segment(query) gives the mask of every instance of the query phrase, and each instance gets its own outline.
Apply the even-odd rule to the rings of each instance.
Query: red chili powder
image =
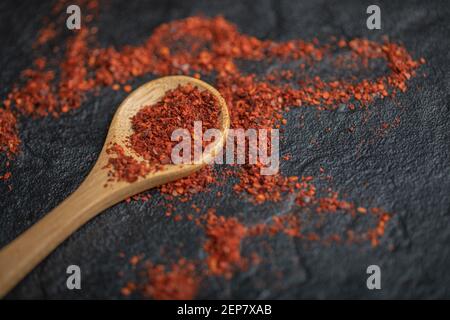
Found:
[[[319,242],[326,245],[348,243],[357,243],[363,241],[369,241],[372,246],[377,246],[384,232],[391,215],[378,208],[368,208],[358,207],[352,202],[341,200],[336,192],[326,196],[316,197],[316,188],[309,177],[302,177],[297,195],[296,206],[291,211],[282,215],[274,215],[267,221],[246,226],[236,217],[226,217],[217,214],[215,209],[209,209],[205,215],[196,219],[196,223],[203,227],[206,239],[202,245],[206,255],[205,259],[198,261],[189,261],[182,259],[168,269],[163,265],[155,266],[151,263],[145,267],[149,280],[140,291],[145,295],[157,299],[180,299],[181,289],[191,298],[195,297],[200,282],[210,276],[220,276],[230,280],[236,272],[247,269],[250,265],[260,263],[262,259],[254,253],[249,256],[242,256],[242,245],[244,239],[259,237],[264,235],[273,236],[280,234],[306,241]],[[321,227],[308,219],[301,219],[301,209],[306,209],[308,203],[308,208],[316,206],[316,213],[332,216],[337,214],[364,215],[371,214],[373,227],[359,233],[350,230],[342,234],[319,234]],[[139,287],[134,283],[130,282],[122,290],[122,295],[128,295]],[[302,231],[315,226],[316,230]]]
[[[194,135],[194,121],[201,121],[203,132],[210,128],[219,128],[219,120],[220,108],[217,100],[212,93],[206,90],[201,90],[191,84],[187,84],[168,91],[159,102],[153,105],[142,107],[136,115],[131,118],[133,133],[129,138],[129,146],[151,164],[171,164],[171,153],[173,148],[179,141],[171,141],[171,136],[174,131],[178,129],[187,129],[191,136],[193,143]],[[189,159],[193,160],[191,154]]]
[[[205,166],[205,167],[194,173],[186,177],[164,185],[159,188],[162,193],[166,195],[166,200],[173,200],[173,197],[178,197],[184,202],[186,202],[182,199],[189,199],[189,195],[195,194],[199,192],[206,191],[209,185],[213,183],[218,183],[217,180],[216,173],[211,166]]]
[[[34,47],[40,46],[48,42],[54,38],[55,38],[57,34],[56,27],[54,23],[51,23],[46,26],[39,31],[38,37],[34,46],[36,46]]]
[[[128,81],[149,73],[156,75],[189,74],[199,77],[206,75],[215,77],[215,86],[226,100],[230,114],[232,128],[272,129],[286,124],[283,114],[293,107],[312,107],[318,110],[334,110],[342,105],[349,109],[366,108],[376,99],[384,99],[406,91],[409,80],[416,75],[416,70],[425,60],[414,60],[406,48],[387,39],[379,43],[365,39],[334,39],[322,45],[318,40],[306,41],[297,39],[281,42],[260,39],[241,33],[236,26],[222,17],[191,17],[160,25],[141,45],[99,48],[96,43],[97,28],[88,26],[98,6],[97,1],[87,0],[81,2],[87,15],[87,27],[75,32],[61,48],[64,53],[64,61],[55,61],[50,54],[36,58],[33,68],[23,71],[21,82],[15,86],[3,101],[4,108],[0,108],[0,152],[12,156],[18,152],[20,143],[18,136],[15,112],[28,116],[56,116],[80,107],[86,95],[104,86],[128,92],[132,89]],[[221,217],[210,211],[204,221],[206,239],[203,248],[207,254],[204,264],[207,274],[221,275],[228,278],[248,264],[248,259],[240,254],[242,239],[266,234],[273,235],[280,233],[310,241],[319,241],[323,243],[369,241],[374,246],[378,245],[391,218],[390,214],[379,208],[367,208],[345,200],[332,190],[325,196],[318,196],[311,177],[261,176],[258,164],[254,166],[241,166],[235,170],[227,170],[225,175],[235,175],[239,181],[233,188],[237,193],[248,195],[253,202],[280,201],[285,193],[295,194],[295,210],[283,216],[275,215],[270,222],[246,226],[235,217]],[[146,294],[158,299],[169,298],[191,298],[195,296],[201,277],[193,272],[193,263],[183,260],[167,268],[159,266],[149,268],[149,282],[145,289]],[[318,230],[304,232],[307,221],[301,220],[296,210],[315,213],[321,216],[333,216],[340,214],[360,215],[375,220],[375,227],[361,232],[348,230],[346,234],[320,234]],[[188,177],[159,188],[169,199],[187,199],[190,194],[206,190],[211,183],[217,183],[217,178],[210,166]],[[114,167],[112,179],[132,181],[145,174],[146,165],[126,156],[122,148],[116,145],[110,147],[110,165]],[[298,62],[298,68],[279,69],[264,75],[248,74],[239,68],[241,60],[253,63]],[[384,61],[387,67],[386,74],[370,78],[344,78],[337,76],[339,70],[368,71],[372,60]],[[167,148],[155,152],[146,141],[147,135],[137,134],[134,141],[138,147],[135,151],[152,161],[167,161],[163,155]],[[311,71],[323,63],[331,63],[337,72],[329,77],[311,76]],[[43,44],[52,38],[51,26],[46,26],[40,33]],[[145,130],[148,123],[143,114],[136,118]],[[59,2],[54,11],[65,15],[63,2]],[[162,133],[150,127],[148,133],[153,136]],[[128,294],[136,288],[129,286],[123,293]],[[162,100],[161,106],[170,105]]]
[[[171,140],[172,133],[178,129],[187,129],[190,134],[192,150],[194,145],[194,121],[201,121],[203,133],[210,128],[219,128],[219,121],[220,107],[216,98],[208,91],[199,89],[191,84],[187,84],[168,91],[156,104],[142,107],[131,119],[133,132],[127,139],[127,146],[145,159],[145,161],[137,161],[131,156],[126,154],[122,147],[116,144],[106,150],[111,156],[109,160],[110,176],[122,180],[133,182],[144,176],[152,170],[158,170],[160,165],[171,164],[171,153],[174,146],[180,142]],[[183,184],[182,180],[171,185],[175,188],[171,192],[172,196],[185,193],[187,189]],[[190,193],[199,183],[189,185]],[[191,162],[193,159],[190,153]]]
[[[163,265],[151,265],[147,266],[148,283],[145,284],[143,288],[143,294],[148,297],[151,297],[158,300],[188,300],[193,299],[196,295],[198,290],[200,278],[196,274],[196,269],[195,264],[184,259],[180,259],[178,262],[174,263],[168,268]]]
[[[279,42],[264,40],[240,33],[235,25],[221,17],[192,17],[172,22],[157,27],[151,36],[140,46],[126,46],[119,50],[115,48],[92,48],[90,44],[95,42],[96,28],[84,28],[74,33],[66,44],[64,61],[58,63],[52,62],[47,68],[46,59],[40,59],[35,68],[24,71],[25,83],[14,88],[6,100],[22,113],[36,116],[57,115],[80,107],[86,93],[105,85],[115,87],[147,72],[159,75],[176,74],[215,74],[217,87],[227,101],[230,110],[232,128],[254,129],[273,128],[286,123],[281,114],[295,106],[313,106],[319,109],[326,108],[333,109],[342,103],[352,108],[369,104],[373,99],[396,95],[397,91],[406,91],[406,81],[415,75],[415,70],[425,60],[415,61],[403,46],[387,41],[378,43],[362,39],[332,41],[322,45],[316,40],[309,42],[298,40]],[[377,78],[352,81],[337,78],[327,81],[317,77],[311,78],[301,70],[306,63],[312,67],[327,59],[333,61],[337,68],[341,67],[340,56],[333,53],[339,49],[357,66],[367,67],[370,59],[384,59],[390,72]],[[299,75],[298,83],[280,85],[272,75],[260,77],[242,72],[236,64],[237,59],[250,61],[299,60],[300,69],[280,72],[281,76],[292,81]],[[284,189],[270,193],[262,191],[252,196],[257,203],[267,200],[277,201],[284,190],[291,189],[288,180],[281,178],[272,180],[258,176],[254,179],[248,179],[255,174],[244,169],[237,174],[241,181],[236,190],[247,192],[253,188],[256,179]],[[82,1],[88,11],[99,7],[95,1]],[[59,68],[58,75],[53,72],[55,63]],[[128,85],[123,85],[127,92],[132,88]],[[199,179],[205,180],[203,176],[198,175]],[[150,156],[148,148],[145,153]]]
[[[126,154],[124,149],[118,144],[114,144],[105,151],[109,154],[108,163],[106,167],[110,169],[108,173],[109,179],[107,180],[111,182],[115,180],[120,181],[132,182],[136,181],[139,177],[146,177],[144,176],[152,170],[145,161],[140,162],[134,158]]]
[[[16,118],[12,112],[8,109],[0,108],[0,154],[3,153],[6,157],[6,161],[5,165],[6,169],[10,166],[10,161],[18,151],[20,143],[17,130],[17,122]],[[11,176],[11,172],[7,171],[2,175],[0,171],[0,180],[8,180]],[[3,168],[0,168],[1,169],[3,172]]]
[[[213,275],[222,275],[226,278],[231,278],[234,270],[244,268],[247,264],[247,260],[242,257],[240,252],[242,239],[246,236],[247,228],[239,222],[237,218],[233,217],[227,218],[223,216],[217,216],[214,209],[210,209],[206,217],[205,230],[207,240],[203,247],[207,255],[206,262],[209,272]]]
[[[277,234],[283,233],[291,237],[302,237],[301,230],[300,221],[299,217],[290,213],[282,216],[272,216],[270,222],[266,222],[253,225],[249,228],[248,236],[260,236],[265,234],[273,236]]]
[[[19,147],[20,141],[17,131],[17,121],[15,116],[10,110],[6,109],[0,108],[0,152],[5,153],[9,158],[17,152]]]
[[[390,219],[391,215],[379,208],[369,208],[357,207],[354,203],[340,199],[337,193],[333,192],[328,196],[317,196],[316,188],[312,183],[312,177],[302,177],[298,183],[298,188],[295,207],[287,214],[271,216],[270,222],[257,223],[247,227],[235,217],[226,217],[217,215],[215,209],[209,209],[206,215],[197,221],[203,221],[206,239],[202,247],[207,255],[204,263],[207,268],[206,276],[211,275],[222,276],[228,279],[232,277],[235,272],[247,268],[250,261],[247,257],[241,256],[241,247],[243,239],[265,235],[274,236],[281,233],[291,237],[299,238],[310,241],[320,241],[326,244],[346,240],[355,243],[359,241],[369,240],[372,246],[376,246],[383,235],[387,224]],[[300,217],[303,208],[314,208],[318,214],[350,214],[352,217],[357,214],[366,215],[369,211],[372,215],[372,222],[375,226],[359,233],[352,232],[345,234],[325,234],[321,236],[316,232],[303,233],[302,229],[315,226],[306,219],[302,221]]]

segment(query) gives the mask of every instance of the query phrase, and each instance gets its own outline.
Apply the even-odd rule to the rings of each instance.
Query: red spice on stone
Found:
[[[128,93],[132,88],[127,82],[143,74],[166,75],[173,74],[216,75],[215,85],[227,101],[231,117],[231,128],[271,129],[286,124],[282,114],[293,107],[311,107],[321,110],[333,110],[343,106],[348,109],[365,108],[376,99],[383,99],[406,91],[408,82],[425,59],[414,60],[404,46],[385,40],[380,43],[362,39],[341,39],[322,45],[317,41],[308,42],[296,39],[284,42],[261,40],[239,32],[237,27],[222,17],[192,17],[160,25],[141,45],[132,46],[97,48],[93,46],[96,28],[85,28],[76,32],[62,48],[65,52],[63,62],[41,57],[36,60],[33,67],[22,72],[23,83],[14,87],[3,102],[4,108],[0,108],[0,151],[10,157],[18,152],[20,143],[17,130],[16,116],[11,109],[28,116],[56,116],[80,107],[86,95],[103,86],[109,86],[114,90],[124,89]],[[374,246],[378,245],[391,218],[390,214],[378,208],[366,208],[340,198],[338,194],[333,192],[319,198],[310,177],[285,177],[280,174],[269,177],[259,175],[259,165],[240,167],[234,174],[240,180],[233,189],[239,193],[245,193],[256,203],[281,200],[285,193],[296,193],[295,202],[298,208],[325,215],[329,213],[359,215],[375,219],[375,227],[360,234],[348,229],[347,236],[349,241],[368,240]],[[293,213],[273,217],[270,223],[262,223],[247,227],[236,218],[218,216],[210,211],[205,221],[206,240],[204,247],[207,257],[204,262],[209,274],[229,276],[247,264],[240,252],[242,240],[248,237],[268,234],[273,236],[279,233],[312,241],[342,242],[345,235],[321,235],[313,230],[303,235],[301,228],[304,223]],[[149,268],[149,282],[146,286],[146,294],[158,299],[195,297],[200,279],[194,272],[193,263],[183,260],[170,267],[154,266]],[[384,60],[388,69],[386,74],[370,79],[353,80],[336,77],[329,79],[310,76],[304,72],[325,60],[329,59],[337,69],[353,68],[356,72],[361,68],[368,68],[370,59]],[[210,184],[217,181],[212,168],[208,167],[187,178],[162,186],[160,190],[169,198],[186,199],[186,195],[206,190]],[[146,174],[146,167],[126,154],[119,145],[110,146],[110,166],[114,169],[112,178],[131,182]],[[299,68],[292,70],[278,70],[266,76],[247,74],[239,68],[238,60],[257,61],[261,62],[299,60]],[[123,295],[130,295],[137,287],[131,283],[122,290]],[[53,32],[43,29],[42,43],[50,40]],[[83,1],[89,11],[98,7],[96,1]],[[160,159],[147,148],[143,148],[150,158]],[[336,56],[334,52],[344,53],[345,59]],[[1,177],[7,180],[11,174],[7,173]],[[66,7],[60,5],[60,12]]]
[[[195,220],[196,224],[204,229],[206,239],[202,245],[207,257],[199,261],[189,261],[181,259],[182,263],[172,265],[168,270],[164,265],[146,267],[150,281],[144,285],[144,295],[157,299],[180,299],[181,295],[178,283],[183,287],[183,291],[189,294],[183,298],[194,298],[200,282],[210,276],[219,276],[228,279],[232,278],[236,272],[244,270],[250,266],[262,262],[261,257],[251,252],[249,256],[243,256],[241,251],[244,239],[254,238],[265,235],[273,237],[282,234],[289,237],[309,241],[319,242],[325,245],[349,243],[356,243],[367,240],[374,246],[378,245],[381,237],[383,236],[391,215],[378,208],[365,209],[357,206],[352,202],[344,201],[335,192],[328,196],[317,197],[316,188],[312,183],[311,177],[302,177],[299,181],[296,205],[291,212],[281,215],[274,214],[269,220],[247,226],[236,217],[227,217],[217,214],[215,209],[209,209],[205,215]],[[317,230],[303,231],[307,227],[314,227],[313,222],[301,219],[301,213],[316,205],[316,212],[323,214],[349,214],[353,217],[356,212],[366,215],[369,211],[375,226],[364,231],[357,232],[350,230],[342,234],[333,233],[329,234],[319,234],[321,226],[315,226]],[[132,283],[122,288],[122,295],[130,295],[136,284]],[[197,272],[193,273],[194,265],[198,265]],[[189,266],[188,271],[183,266]]]
[[[143,295],[159,300],[185,300],[192,299],[197,295],[200,280],[196,274],[196,269],[195,264],[184,259],[181,259],[167,268],[163,265],[151,265],[147,266],[146,270],[149,282],[144,285],[143,290]]]
[[[8,109],[0,108],[0,152],[6,154],[8,158],[10,158],[17,153],[20,144],[20,140],[18,136],[17,127],[17,120],[13,113]]]
[[[4,168],[0,167],[0,180],[6,181],[10,179],[11,175],[11,171],[7,171],[11,161],[19,150],[20,140],[17,129],[17,120],[11,110],[0,107],[0,155],[4,154],[6,159]],[[7,186],[11,191],[11,184]]]
[[[51,40],[57,35],[55,23],[51,23],[46,26],[39,31],[38,37],[35,44],[35,47],[38,46],[45,44]]]
[[[216,85],[227,101],[232,119],[232,128],[273,128],[285,123],[281,113],[292,107],[308,106],[333,109],[342,104],[353,110],[356,105],[367,105],[375,99],[395,95],[397,91],[405,91],[407,81],[415,74],[415,70],[424,60],[415,61],[404,47],[386,40],[382,44],[364,39],[341,40],[322,45],[316,40],[309,42],[298,40],[279,42],[259,39],[239,32],[236,26],[219,16],[214,18],[193,17],[164,24],[154,30],[153,34],[140,46],[126,46],[119,50],[112,47],[104,48],[92,48],[89,44],[94,42],[96,33],[91,27],[76,31],[66,44],[64,61],[59,63],[59,76],[40,62],[35,69],[26,70],[23,75],[27,79],[23,85],[16,86],[8,96],[7,102],[14,104],[21,113],[34,116],[58,115],[80,107],[85,95],[102,86],[117,86],[146,73],[153,73],[157,75],[178,74],[216,74]],[[349,59],[357,65],[367,66],[367,62],[372,59],[384,59],[389,69],[387,74],[374,79],[366,79],[353,83],[343,79],[322,80],[318,77],[309,78],[305,75],[298,83],[300,87],[277,84],[277,77],[268,76],[257,79],[255,75],[247,75],[240,70],[235,62],[239,59],[254,61],[269,61],[275,59],[285,61],[302,59],[302,64],[313,65],[327,59],[336,59],[336,67],[341,67],[338,60],[332,53],[335,49],[347,51]],[[257,203],[267,200],[278,200],[282,190],[274,192],[272,199],[266,193],[253,198]],[[280,76],[292,82],[295,77],[295,70],[281,70]],[[96,12],[98,5],[95,1],[82,1],[88,11]],[[245,180],[254,173],[243,170],[237,175]],[[273,181],[274,185],[281,185],[283,190],[291,188],[282,181]],[[252,187],[242,181],[239,191],[246,191]],[[125,92],[131,90],[130,85],[124,85]]]
[[[247,260],[241,256],[240,252],[242,239],[246,236],[247,228],[239,222],[237,218],[233,217],[227,218],[223,216],[217,216],[214,209],[210,209],[205,218],[205,232],[207,239],[203,247],[207,255],[206,262],[209,272],[213,275],[222,275],[227,278],[231,278],[234,270],[244,268],[247,264]]]

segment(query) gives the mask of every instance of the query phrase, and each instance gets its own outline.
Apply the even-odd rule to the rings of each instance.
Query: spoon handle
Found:
[[[108,179],[107,172],[103,170],[105,163],[103,152],[97,163],[89,175],[76,191],[43,218],[6,246],[0,250],[0,298],[4,296],[36,266],[46,257],[61,243],[85,223],[102,211],[132,195],[186,176],[201,168],[205,164],[198,164],[171,168],[149,176],[133,183],[117,182],[107,188],[103,187]]]
[[[80,227],[98,213],[118,201],[108,196],[101,190],[106,179],[104,175],[98,170],[93,170],[90,174],[78,189],[58,206],[18,237],[6,246],[0,252],[0,298],[4,296],[38,264],[46,257],[62,242]]]

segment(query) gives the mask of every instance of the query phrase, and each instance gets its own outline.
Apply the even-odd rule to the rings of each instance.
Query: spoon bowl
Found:
[[[230,121],[226,102],[217,90],[203,81],[185,76],[168,76],[151,81],[134,90],[120,105],[111,123],[104,145],[96,163],[84,181],[75,192],[38,222],[6,246],[0,250],[0,297],[4,296],[29,272],[47,256],[62,242],[84,224],[107,208],[131,196],[149,189],[187,176],[200,169],[211,161],[222,148],[228,133]],[[131,183],[124,181],[109,182],[108,167],[109,156],[106,152],[109,146],[115,143],[121,146],[127,155],[140,162],[145,160],[128,147],[126,141],[133,131],[130,119],[145,105],[153,105],[161,99],[167,91],[189,83],[202,91],[207,90],[215,97],[220,107],[219,129],[222,133],[221,139],[215,141],[210,153],[204,155],[199,163],[178,165],[170,164],[164,165]]]
[[[151,172],[131,184],[125,181],[117,181],[106,186],[108,197],[112,193],[118,193],[117,198],[123,197],[120,201],[130,196],[160,185],[182,178],[200,169],[212,160],[218,153],[223,146],[228,132],[230,122],[228,109],[225,101],[218,91],[208,84],[202,81],[191,77],[183,76],[168,76],[151,81],[141,86],[132,92],[122,103],[119,107],[113,119],[103,148],[94,169],[100,170],[108,165],[108,157],[106,150],[110,145],[115,143],[121,146],[127,155],[131,156],[138,161],[145,161],[145,159],[129,148],[126,143],[127,137],[131,135],[133,131],[130,119],[145,105],[152,105],[158,102],[165,94],[168,90],[172,90],[176,88],[180,85],[185,85],[190,84],[195,86],[200,90],[207,90],[217,99],[221,110],[219,122],[223,138],[215,142],[211,153],[205,154],[199,163],[193,164],[179,164],[181,165],[168,164],[154,172]],[[102,170],[103,174],[107,171]]]

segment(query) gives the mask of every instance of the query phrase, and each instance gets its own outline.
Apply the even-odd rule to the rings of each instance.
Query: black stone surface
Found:
[[[99,17],[99,38],[102,45],[140,44],[160,23],[200,13],[210,16],[221,14],[238,25],[241,31],[265,39],[327,39],[332,36],[380,38],[384,35],[403,43],[416,58],[423,57],[428,61],[420,70],[420,75],[409,83],[409,90],[394,100],[389,99],[373,102],[368,123],[362,124],[363,112],[318,112],[311,108],[302,108],[290,114],[282,150],[293,155],[293,160],[282,164],[283,173],[295,175],[318,175],[318,168],[322,165],[333,178],[333,188],[357,203],[381,207],[395,214],[379,247],[372,248],[369,243],[358,245],[324,245],[304,242],[282,236],[266,239],[272,249],[266,251],[260,241],[245,241],[243,252],[259,251],[264,257],[263,263],[237,275],[230,281],[210,277],[201,284],[200,298],[450,298],[450,180],[449,29],[450,5],[448,1],[377,1],[382,11],[382,31],[369,31],[365,25],[365,11],[370,1],[107,1]],[[119,203],[88,223],[66,241],[26,277],[6,298],[16,298],[121,298],[120,287],[138,275],[118,253],[122,250],[127,257],[142,253],[154,262],[167,262],[180,255],[192,258],[202,258],[201,242],[204,233],[190,221],[176,222],[164,216],[164,209],[158,205],[162,199],[156,194],[150,202]],[[75,190],[91,168],[102,145],[114,111],[127,94],[106,89],[96,97],[89,97],[81,108],[57,119],[20,118],[20,136],[23,142],[22,151],[12,166],[12,191],[8,192],[5,183],[0,184],[0,246],[4,246],[37,221]],[[43,17],[47,15],[52,4],[44,1],[4,1],[0,1],[0,94],[3,98],[19,78],[20,71],[31,65],[33,54],[32,45]],[[213,193],[200,195],[194,200],[205,207],[216,206],[220,214],[240,216],[242,220],[256,222],[271,215],[288,211],[293,202],[289,198],[279,204],[256,206],[236,197],[230,190],[232,183],[224,185],[225,197],[218,203]],[[70,263],[80,265],[82,272],[82,290],[67,291],[65,270]],[[371,264],[380,265],[382,272],[382,290],[369,291],[366,287],[366,267]],[[374,133],[383,121],[392,121],[398,115],[401,119],[400,125],[381,137]],[[331,220],[327,227],[338,232],[350,222],[344,218]],[[135,85],[154,78],[150,75],[135,80]],[[354,124],[357,130],[350,135],[347,129]],[[124,278],[117,277],[118,271],[124,271]],[[309,143],[314,138],[319,142],[314,146]],[[305,117],[301,128],[300,115]],[[165,246],[165,256],[159,251]]]

